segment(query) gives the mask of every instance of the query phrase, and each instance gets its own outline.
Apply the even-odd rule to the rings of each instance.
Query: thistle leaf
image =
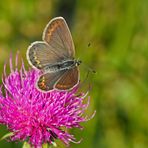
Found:
[[[24,142],[23,146],[21,147],[24,148],[31,148],[29,143],[28,142]]]
[[[48,143],[44,143],[42,146],[42,148],[49,148],[49,147]]]
[[[10,132],[6,134],[1,138],[0,139],[1,140],[3,140],[9,137],[13,136],[13,132]]]

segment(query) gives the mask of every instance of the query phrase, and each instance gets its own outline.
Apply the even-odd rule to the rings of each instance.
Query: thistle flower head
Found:
[[[75,137],[68,133],[67,129],[70,129],[74,127],[78,128],[82,128],[80,125],[81,122],[85,122],[87,119],[82,115],[88,106],[89,102],[84,103],[85,94],[76,95],[77,88],[76,87],[71,91],[60,91],[54,90],[50,92],[46,93],[41,92],[35,88],[36,81],[39,76],[39,71],[31,69],[27,71],[24,66],[23,61],[20,70],[17,65],[17,58],[16,61],[16,65],[14,69],[12,66],[12,58],[10,58],[10,74],[7,76],[5,73],[5,65],[4,68],[4,76],[3,81],[4,89],[5,93],[0,92],[0,124],[6,125],[9,131],[14,134],[9,138],[13,141],[28,141],[32,146],[37,147],[41,147],[43,143],[47,143],[52,144],[55,139],[59,139],[67,145],[72,141],[75,141]]]

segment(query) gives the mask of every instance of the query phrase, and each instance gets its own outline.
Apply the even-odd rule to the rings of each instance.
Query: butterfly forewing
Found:
[[[76,66],[73,68],[68,70],[64,73],[63,74],[57,82],[54,87],[57,89],[62,90],[67,90],[72,88],[78,83],[79,77],[79,70],[77,66]]]
[[[67,24],[65,20],[63,19],[65,18],[59,17],[55,17],[57,18],[52,19],[47,25],[44,31],[43,36],[43,40],[47,42],[50,45],[56,50],[56,52],[60,53],[61,55],[65,57],[65,59],[70,58],[74,58],[75,55],[75,51],[73,42],[72,37]]]
[[[44,67],[49,65],[50,64],[59,62],[64,58],[60,56],[60,54],[55,53],[54,49],[45,42],[40,42],[38,41],[33,43],[29,46],[27,53],[27,58],[30,64],[34,67],[39,69],[43,69]]]

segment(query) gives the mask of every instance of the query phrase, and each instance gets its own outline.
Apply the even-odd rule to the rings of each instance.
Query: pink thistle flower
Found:
[[[75,138],[73,135],[69,134],[67,130],[75,127],[82,129],[80,123],[89,120],[83,116],[84,111],[86,110],[89,104],[89,98],[87,102],[88,103],[84,103],[85,94],[76,95],[77,87],[76,87],[71,91],[60,91],[54,90],[50,92],[46,93],[41,92],[35,88],[35,84],[37,79],[39,75],[39,71],[31,69],[27,71],[24,66],[23,61],[21,67],[22,68],[18,69],[17,62],[18,61],[16,58],[16,65],[14,69],[12,66],[12,58],[10,58],[10,73],[8,76],[5,74],[6,64],[4,67],[4,76],[3,81],[5,96],[0,90],[0,124],[6,125],[10,131],[14,134],[9,138],[13,141],[19,140],[22,141],[28,141],[32,146],[37,147],[42,147],[42,144],[45,143],[53,144],[55,139],[59,139],[65,143],[68,146],[70,142],[74,142]]]

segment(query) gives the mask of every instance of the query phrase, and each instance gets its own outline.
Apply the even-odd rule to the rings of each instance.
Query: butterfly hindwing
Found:
[[[63,74],[57,82],[57,84],[56,82],[54,86],[56,89],[63,90],[67,90],[72,88],[78,83],[79,77],[79,70],[77,66],[75,66],[75,67],[68,70],[64,73]]]
[[[61,75],[63,75],[65,72],[65,70],[61,70],[63,71],[52,72],[52,73],[47,72],[47,73],[41,75],[37,81],[37,88],[38,88],[43,91],[49,91],[53,89],[54,88],[54,84],[60,79]]]

